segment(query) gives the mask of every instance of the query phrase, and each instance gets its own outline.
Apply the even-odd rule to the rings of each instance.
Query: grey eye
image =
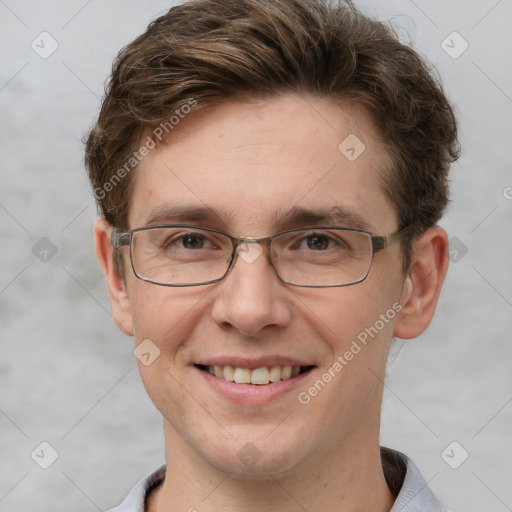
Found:
[[[189,249],[200,249],[204,247],[204,243],[205,241],[204,236],[194,233],[184,235],[181,239],[183,247]]]
[[[324,250],[328,248],[330,240],[328,236],[319,234],[314,234],[307,237],[307,248],[314,250]]]

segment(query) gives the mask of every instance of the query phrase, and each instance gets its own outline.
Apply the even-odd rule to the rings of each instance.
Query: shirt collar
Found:
[[[413,462],[403,454],[399,455],[404,458],[406,465],[406,474],[401,489],[390,512],[446,512],[430,489],[428,485]]]

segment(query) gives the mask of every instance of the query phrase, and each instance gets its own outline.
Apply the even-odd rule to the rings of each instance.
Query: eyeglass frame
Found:
[[[218,229],[188,224],[160,224],[138,227],[126,232],[120,232],[113,228],[111,235],[111,240],[114,252],[125,246],[129,247],[130,260],[132,269],[136,277],[141,280],[155,285],[171,287],[182,287],[199,286],[217,283],[226,277],[238,257],[237,248],[244,243],[253,243],[264,245],[268,252],[268,260],[281,282],[293,286],[308,288],[328,288],[349,286],[363,282],[368,276],[372,267],[374,254],[386,248],[395,242],[401,239],[411,230],[412,226],[406,226],[396,232],[385,235],[374,235],[366,229],[338,226],[307,226],[280,231],[270,236],[256,239],[238,237]],[[369,236],[372,251],[367,273],[360,279],[347,283],[336,285],[302,285],[289,282],[281,277],[273,262],[270,248],[272,240],[281,235],[311,229],[332,229],[363,233]],[[133,247],[132,243],[133,233],[148,230],[174,227],[198,229],[223,235],[229,238],[233,247],[233,251],[225,272],[221,277],[208,281],[196,283],[165,283],[156,281],[143,277],[136,271],[132,256]]]

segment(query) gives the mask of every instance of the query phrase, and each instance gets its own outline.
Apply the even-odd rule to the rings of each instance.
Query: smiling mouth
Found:
[[[229,366],[207,365],[194,365],[201,370],[209,373],[215,377],[230,382],[241,384],[266,385],[277,382],[292,379],[313,369],[314,365],[306,366],[274,366],[257,368],[253,369]]]

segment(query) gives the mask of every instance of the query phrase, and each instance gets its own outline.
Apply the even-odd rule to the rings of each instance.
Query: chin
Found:
[[[201,456],[219,471],[228,474],[233,478],[243,480],[271,480],[282,477],[293,472],[305,456],[304,441],[289,435],[279,436],[271,436],[266,428],[264,432],[254,433],[252,435],[242,434],[237,435],[227,441],[212,443],[202,447]]]

